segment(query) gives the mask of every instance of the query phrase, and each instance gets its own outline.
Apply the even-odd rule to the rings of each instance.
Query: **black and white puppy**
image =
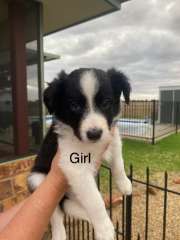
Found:
[[[120,97],[122,92],[127,103],[129,103],[130,85],[126,76],[122,73],[113,69],[106,72],[98,69],[79,69],[70,73],[69,75],[64,72],[60,73],[57,79],[52,82],[44,92],[44,101],[49,111],[55,118],[55,122],[48,131],[36,160],[30,176],[28,178],[28,183],[31,190],[36,189],[43,180],[50,169],[52,159],[56,152],[58,147],[60,148],[61,156],[59,164],[69,182],[70,188],[63,203],[63,208],[59,204],[51,217],[52,237],[53,240],[66,240],[66,235],[63,223],[63,215],[62,208],[64,212],[77,218],[85,219],[91,222],[94,226],[95,234],[97,240],[114,240],[114,230],[113,225],[106,211],[104,202],[96,186],[95,177],[97,173],[97,166],[103,154],[103,158],[109,162],[112,169],[112,173],[119,189],[124,194],[131,194],[132,188],[131,183],[125,173],[122,155],[122,146],[118,128],[112,123],[120,111]],[[70,159],[71,153],[90,156],[90,160],[74,164]]]

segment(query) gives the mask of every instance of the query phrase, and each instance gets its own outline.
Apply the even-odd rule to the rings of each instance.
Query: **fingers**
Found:
[[[51,168],[51,170],[55,170],[58,171],[59,167],[58,165],[61,157],[60,152],[60,150],[58,146],[57,151],[52,161]]]
[[[59,161],[60,157],[60,148],[58,146],[57,151],[55,155],[53,160],[54,160],[58,159]]]

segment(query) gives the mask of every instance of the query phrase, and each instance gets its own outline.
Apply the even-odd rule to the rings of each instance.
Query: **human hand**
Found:
[[[50,172],[50,174],[54,176],[57,181],[58,181],[59,179],[62,184],[62,179],[65,183],[66,184],[67,184],[67,180],[63,172],[60,167],[60,164],[59,164],[61,156],[59,146],[57,150],[57,151],[52,161]]]

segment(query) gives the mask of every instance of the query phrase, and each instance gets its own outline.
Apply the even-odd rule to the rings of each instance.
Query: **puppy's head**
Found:
[[[68,75],[64,72],[60,73],[57,79],[54,80],[44,92],[44,102],[50,113],[55,115],[57,119],[58,119],[71,127],[76,135],[81,141],[88,142],[94,142],[106,140],[110,135],[110,130],[113,119],[120,113],[120,97],[122,92],[126,103],[129,103],[130,85],[126,76],[122,73],[113,69],[106,72],[98,69],[79,69],[72,72]]]

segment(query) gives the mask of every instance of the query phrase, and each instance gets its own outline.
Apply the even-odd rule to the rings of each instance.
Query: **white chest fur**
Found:
[[[82,171],[88,171],[92,173],[94,176],[96,173],[96,169],[100,162],[102,157],[102,155],[106,148],[108,143],[104,141],[105,142],[89,143],[84,143],[77,139],[77,137],[72,135],[73,134],[67,134],[69,135],[64,135],[59,137],[58,140],[58,145],[60,149],[61,155],[60,165],[73,170],[74,169]]]

